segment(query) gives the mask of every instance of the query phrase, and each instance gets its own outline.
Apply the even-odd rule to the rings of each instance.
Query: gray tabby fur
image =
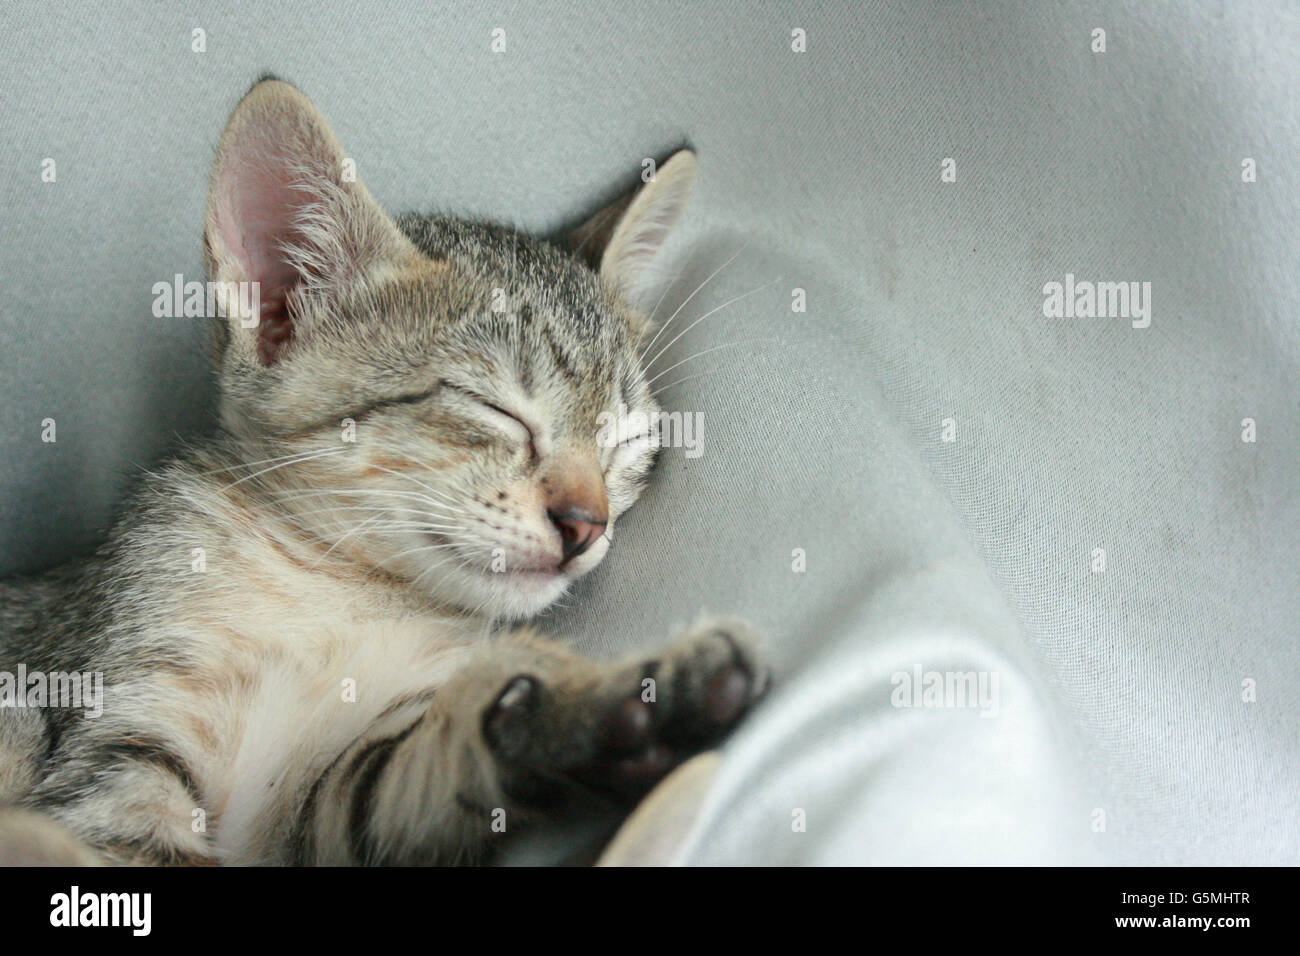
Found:
[[[264,309],[255,328],[218,317],[213,351],[220,381],[219,430],[158,467],[141,485],[94,556],[29,579],[0,584],[0,671],[99,671],[105,683],[102,717],[60,708],[0,710],[0,804],[0,852],[13,862],[220,863],[433,863],[482,860],[505,829],[596,807],[629,806],[677,763],[719,738],[760,694],[766,681],[744,625],[707,621],[654,660],[599,664],[529,630],[498,627],[541,611],[605,556],[618,516],[638,498],[656,451],[645,437],[617,449],[597,441],[597,415],[619,408],[655,412],[640,358],[650,326],[633,304],[653,281],[654,257],[689,193],[694,156],[678,152],[649,184],[573,233],[570,249],[489,224],[428,215],[391,219],[342,170],[343,152],[314,106],[292,86],[270,78],[255,85],[233,113],[215,157],[203,244],[212,281],[262,283]],[[565,533],[550,515],[568,507],[607,522],[599,538],[559,567]]]

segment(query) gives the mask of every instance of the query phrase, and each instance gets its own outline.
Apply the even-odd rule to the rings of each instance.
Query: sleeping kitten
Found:
[[[0,710],[0,797],[43,814],[58,859],[75,858],[52,821],[58,821],[103,860],[120,863],[420,864],[481,859],[502,830],[596,805],[634,802],[684,758],[719,739],[753,703],[767,682],[745,626],[733,621],[703,624],[655,660],[599,664],[526,629],[492,635],[493,622],[537,614],[606,555],[618,517],[637,499],[653,463],[656,439],[650,432],[597,441],[600,414],[657,412],[639,359],[652,330],[632,304],[652,281],[653,261],[690,192],[695,158],[683,150],[664,163],[653,180],[566,237],[567,249],[497,226],[436,217],[389,218],[351,175],[340,145],[305,95],[271,78],[255,85],[234,111],[216,152],[206,213],[205,258],[221,307],[215,354],[220,381],[219,432],[153,473],[96,556],[30,580],[0,585],[0,670],[103,672],[103,716],[72,710]],[[240,314],[240,293],[258,290],[255,315]],[[32,816],[9,810],[10,828]]]

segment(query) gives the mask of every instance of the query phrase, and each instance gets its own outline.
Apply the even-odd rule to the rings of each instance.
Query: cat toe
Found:
[[[687,638],[677,660],[675,686],[678,696],[663,734],[685,745],[701,746],[714,743],[733,727],[765,693],[770,682],[770,672],[756,649],[756,641],[748,627],[740,622],[726,621],[711,624]]]
[[[620,803],[639,800],[678,765],[696,753],[720,742],[762,696],[770,679],[748,628],[740,622],[717,621],[697,629],[662,658],[611,671],[605,681],[578,685],[562,680],[546,683],[528,674],[518,674],[504,684],[485,711],[482,720],[483,737],[498,760],[500,782],[508,793],[524,804],[553,806],[582,801],[584,794]]]
[[[638,693],[623,699],[608,710],[600,726],[600,750],[603,755],[621,757],[639,754],[652,743],[654,719],[650,706],[644,702]]]
[[[708,722],[717,727],[727,727],[734,723],[742,714],[751,700],[753,679],[746,669],[734,663],[723,668],[706,683],[703,715]]]
[[[482,719],[483,735],[490,748],[497,753],[506,756],[517,753],[527,746],[533,715],[537,709],[540,698],[540,682],[530,675],[517,675],[508,682],[485,712]]]

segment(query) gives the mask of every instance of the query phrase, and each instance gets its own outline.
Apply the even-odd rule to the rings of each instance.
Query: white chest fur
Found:
[[[252,662],[243,658],[251,651],[261,659],[231,685],[232,699],[215,701],[217,738],[224,741],[207,788],[216,811],[214,839],[220,855],[245,860],[258,851],[251,844],[263,837],[271,820],[284,811],[282,796],[337,756],[394,702],[442,685],[465,659],[477,635],[464,625],[426,616],[376,617],[361,621],[351,616],[311,615],[273,633],[260,627],[244,632],[252,641],[231,654],[229,666],[243,668]],[[293,620],[281,614],[266,620]]]

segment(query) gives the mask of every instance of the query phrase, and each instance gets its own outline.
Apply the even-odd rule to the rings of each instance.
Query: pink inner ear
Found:
[[[289,162],[273,148],[239,150],[241,154],[231,157],[231,168],[224,171],[223,199],[218,208],[217,223],[223,244],[240,264],[245,280],[258,282],[260,303],[257,350],[263,364],[273,364],[293,335],[293,296],[303,277],[283,252],[283,245],[301,245],[302,238],[294,226],[298,214],[308,201],[306,193],[292,185]]]

